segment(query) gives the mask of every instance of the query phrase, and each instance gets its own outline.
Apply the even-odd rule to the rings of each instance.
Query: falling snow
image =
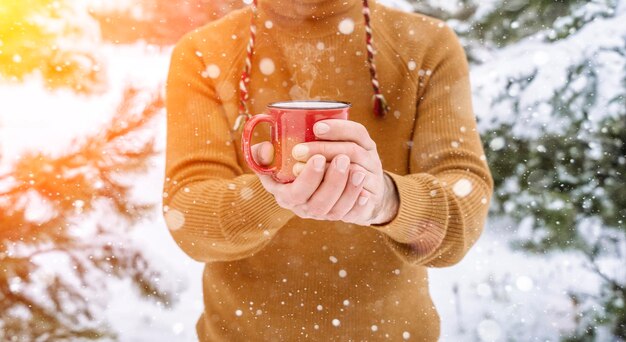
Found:
[[[342,269],[338,272],[339,276],[339,277],[344,278],[347,276],[347,272],[344,270]]]
[[[275,69],[275,65],[272,59],[268,58],[264,58],[260,60],[259,66],[260,70],[263,74],[268,76],[274,73]]]
[[[490,149],[494,151],[498,151],[505,147],[505,139],[502,137],[497,137],[493,139],[492,139],[489,144]]]
[[[240,191],[240,196],[245,200],[249,200],[253,197],[253,193],[254,194],[252,189],[248,187],[243,187]]]
[[[507,298],[517,291],[517,293],[526,293],[530,292],[534,296],[533,289],[537,289],[542,285],[550,281],[547,275],[543,275],[544,279],[517,273],[509,269],[502,271],[494,268],[494,264],[489,257],[495,253],[490,254],[481,255],[476,262],[472,264],[470,260],[465,260],[459,266],[461,270],[469,270],[464,274],[470,274],[473,269],[477,275],[462,280],[467,283],[465,287],[460,288],[466,290],[464,296],[470,297],[468,293],[474,293],[483,299],[483,303],[493,299],[493,297],[502,295],[499,291],[504,292],[504,298]],[[488,309],[493,309],[494,306],[490,306],[485,305],[485,310],[481,312],[483,318],[476,317],[476,319],[466,312],[464,318],[468,320],[465,328],[470,330],[465,331],[466,336],[475,336],[481,340],[488,341],[504,339],[508,334],[509,327],[501,325],[503,321],[490,317]],[[158,318],[153,321],[153,316],[157,317],[160,313],[147,313],[141,316],[148,319],[150,327],[157,327],[159,323],[163,328],[159,332],[170,337],[172,333],[177,336],[184,333],[189,334],[188,331],[193,331],[193,325],[187,322],[182,323],[175,320],[167,320],[163,323],[162,318]],[[528,65],[531,67],[542,66],[545,68],[539,71],[548,70],[545,65],[554,65],[559,58],[553,57],[553,50],[538,51],[534,52],[531,50],[517,54],[522,58],[530,59]],[[185,216],[181,211],[164,206],[163,211],[167,228],[171,230],[176,230],[184,226]],[[489,68],[493,67],[495,63],[484,63],[484,68],[473,71],[477,80],[483,78],[483,82],[476,82],[479,86],[483,84],[487,84],[487,88],[498,88],[492,78],[485,77]],[[201,73],[202,77],[215,79],[219,77],[221,73],[220,69],[216,64],[211,64]],[[466,179],[467,185],[459,184],[460,181],[454,184],[453,190],[456,195],[460,197],[465,193],[465,196],[471,192],[471,182]],[[493,151],[499,151],[505,148],[506,143],[505,139],[501,137],[497,137],[489,142],[489,148]],[[501,247],[496,254],[504,257],[505,262],[513,259],[516,265],[521,265],[524,263],[513,258],[514,253]],[[193,296],[187,300],[178,305],[177,310],[193,306],[185,303],[193,303],[194,307],[199,304],[194,302],[195,296],[200,293],[200,289],[192,286]],[[347,35],[354,31],[354,23],[351,19],[346,23],[342,22],[338,28],[340,33]],[[503,289],[498,287],[499,285],[492,282],[494,273],[496,277],[503,274],[509,277],[509,284]],[[244,186],[239,192],[241,199],[251,199],[253,195],[252,189]],[[451,298],[453,292],[449,291],[445,292],[441,289],[440,301],[435,301],[439,306],[439,303],[446,303],[447,300],[453,301]],[[512,63],[508,62],[501,70],[512,70],[516,72],[521,67],[522,63]],[[191,312],[190,317],[185,317],[185,320],[195,323],[197,306],[192,310],[183,309],[182,311],[187,316],[186,310]],[[481,238],[476,247],[469,253],[480,253],[481,249],[491,245],[485,245],[485,241]],[[15,282],[10,282],[11,290],[21,290],[21,283]],[[444,325],[448,324],[447,332],[452,332],[455,328],[451,328],[455,321],[451,319],[447,322],[442,322]],[[537,147],[537,152],[545,153],[552,147],[541,145]],[[259,64],[259,68],[264,75],[270,75],[274,73],[275,66],[272,61],[272,71],[268,74],[262,70],[268,70]],[[529,94],[536,93],[551,93],[552,91],[548,85],[544,85],[545,92],[528,91]],[[407,65],[410,71],[417,69],[417,64],[413,61],[409,61]],[[479,98],[491,100],[498,97],[480,93]],[[21,63],[23,58],[19,55],[13,55],[12,59],[14,63]],[[431,70],[419,70],[419,76],[426,76],[431,74]],[[313,46],[321,51],[327,47],[321,42]],[[270,21],[266,21],[264,24],[267,29],[271,29],[275,25]],[[519,318],[528,318],[528,316],[516,316],[509,316],[517,322]],[[500,239],[502,235],[498,235],[496,242],[490,242],[496,245],[503,242]],[[239,309],[235,311],[235,315],[239,317],[243,315],[243,311]],[[196,266],[194,276],[199,275],[202,269]],[[369,328],[374,332],[379,330],[378,325],[373,325]],[[339,277],[344,277],[348,274],[342,269],[339,273]],[[484,197],[479,201],[484,205],[488,203],[488,199]],[[271,233],[267,230],[263,230],[263,236],[269,237]],[[400,112],[396,110],[393,114],[398,120],[400,117]],[[332,263],[337,263],[337,258],[333,256],[329,258]],[[401,335],[406,339],[410,337],[409,332],[405,332]],[[201,51],[195,51],[197,57],[204,57]],[[460,132],[465,133],[467,127],[460,127]],[[481,155],[479,160],[486,161],[486,155]],[[461,302],[466,305],[470,305],[469,299],[461,298],[468,301]],[[409,30],[408,35],[415,35],[415,30]],[[242,0],[246,4],[251,4],[253,0]],[[430,195],[437,196],[437,190],[433,190]],[[75,203],[73,207],[78,208],[82,207],[79,203]],[[453,317],[454,311],[450,311],[447,317]],[[169,236],[162,241],[172,242]],[[319,324],[314,324],[313,329],[319,329]],[[258,309],[255,314],[261,315],[262,311]],[[187,188],[183,188],[184,193],[191,191]],[[236,35],[232,35],[232,39],[240,39]],[[548,77],[543,76],[543,78],[556,79],[554,76]],[[502,111],[493,111],[493,113],[502,114]],[[164,192],[162,197],[167,198],[168,194]],[[340,321],[338,320],[336,325],[333,319],[333,325],[338,326]],[[452,275],[446,280],[456,279]],[[318,310],[322,311],[322,306],[318,304]],[[520,24],[513,22],[510,27]],[[541,80],[541,72],[536,79]],[[190,284],[198,284],[194,279]],[[236,187],[232,188],[229,185],[228,189],[236,190]],[[519,65],[519,67],[514,68],[510,65]],[[341,72],[340,67],[334,71]],[[334,57],[330,57],[329,60],[334,61]],[[502,76],[505,80],[510,75],[506,75],[507,77]],[[517,95],[523,94],[518,90]],[[485,278],[479,279],[482,274]],[[514,301],[511,306],[517,305]],[[128,334],[131,328],[124,333]],[[143,60],[143,55],[142,57],[136,60]],[[288,87],[287,82],[283,86]],[[209,139],[205,143],[210,144]],[[553,265],[550,269],[556,269]],[[564,287],[558,288],[564,291]],[[469,308],[464,305],[463,309]],[[468,291],[472,288],[474,292]],[[562,51],[569,51],[567,48]],[[551,318],[556,314],[552,313]],[[453,337],[448,340],[455,340]],[[489,113],[489,111],[484,111],[484,113]],[[483,122],[488,122],[488,120],[483,120]],[[344,299],[344,306],[346,301],[349,301]],[[527,99],[528,102],[533,99]],[[531,327],[526,324],[525,327]],[[542,326],[537,325],[540,329]],[[408,337],[404,336],[409,333]],[[448,85],[447,89],[451,89]],[[170,248],[169,244],[166,248]]]
[[[455,195],[461,198],[466,196],[470,194],[472,190],[472,182],[464,178],[459,180],[455,183],[453,187],[453,191]]]
[[[338,327],[340,324],[340,320],[335,318],[335,319],[332,320],[332,322],[333,326]]]
[[[210,78],[214,79],[218,78],[221,72],[219,66],[218,66],[214,64],[208,64],[206,68],[201,74],[202,77],[206,78]]]
[[[173,324],[172,328],[172,332],[176,335],[180,335],[184,330],[184,326],[182,323],[178,322],[174,324]]]
[[[533,280],[527,276],[519,276],[516,281],[516,285],[519,290],[524,292],[528,292],[532,290],[533,286]]]
[[[174,231],[179,229],[183,226],[185,221],[185,217],[183,213],[181,211],[174,209],[172,209],[167,211],[164,215],[164,219],[168,228],[169,229]]]
[[[355,24],[353,20],[349,18],[345,18],[347,19],[344,19],[339,23],[338,28],[339,32],[345,35],[347,35],[351,34],[354,30]]]

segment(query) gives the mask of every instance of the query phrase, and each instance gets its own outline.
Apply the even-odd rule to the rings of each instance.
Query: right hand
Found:
[[[310,218],[320,220],[341,220],[345,217],[349,217],[353,209],[359,209],[357,201],[360,196],[369,197],[370,193],[362,188],[366,180],[355,186],[351,183],[352,175],[359,171],[365,173],[364,169],[358,164],[350,163],[347,172],[339,173],[333,166],[331,169],[331,161],[327,162],[323,155],[315,155],[308,159],[304,168],[294,168],[295,179],[292,183],[282,184],[276,181],[270,176],[256,173],[265,189],[274,196],[278,205],[293,212],[301,218]],[[273,145],[268,141],[251,146],[253,159],[260,165],[269,165],[273,162],[274,150]],[[313,162],[315,158],[323,158],[324,164],[324,170],[319,171],[315,169]],[[340,192],[337,191],[337,185],[324,184],[325,174],[328,178],[339,179]]]

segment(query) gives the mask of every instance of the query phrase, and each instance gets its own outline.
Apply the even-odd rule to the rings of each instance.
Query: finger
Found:
[[[276,191],[275,196],[289,205],[300,205],[306,203],[311,196],[316,191],[324,176],[324,171],[326,163],[325,157],[321,155],[316,155],[308,160],[303,170],[299,175],[292,183],[284,184],[278,184],[276,187]]]
[[[356,168],[351,168],[349,180],[341,196],[332,208],[327,214],[328,219],[336,221],[342,219],[353,207],[357,201],[360,194],[363,188],[365,173]]]
[[[381,191],[377,185],[375,173],[371,172],[367,170],[363,167],[355,163],[351,163],[351,168],[358,168],[358,170],[363,171],[366,175],[365,180],[363,183],[363,188],[369,192],[367,193],[377,193]],[[297,177],[306,164],[305,163],[297,162],[293,167],[292,171],[296,177]],[[330,163],[325,164],[327,170],[330,164]]]
[[[305,167],[306,163],[300,162],[296,162],[293,167],[292,169],[292,173],[297,177],[302,171]]]
[[[296,162],[293,167],[292,170],[293,174],[297,177],[302,171],[305,168],[306,164],[305,162]],[[331,163],[326,163],[325,170],[327,170],[327,169],[330,164]]]
[[[333,207],[344,191],[347,184],[348,176],[349,174],[348,169],[350,166],[350,160],[347,156],[342,154],[333,159],[329,168],[326,172],[323,180],[320,186],[306,203],[307,211],[310,215],[321,217],[325,216]]]
[[[327,160],[332,160],[340,154],[344,154],[348,156],[352,163],[358,164],[369,171],[374,173],[382,168],[380,161],[375,152],[369,151],[366,150],[359,145],[353,142],[335,141],[316,141],[314,142],[310,142],[297,144],[292,150],[292,156],[299,161],[306,161],[311,155],[320,154],[324,155]]]
[[[362,190],[359,195],[352,208],[348,212],[341,220],[342,221],[350,223],[354,223],[360,225],[368,225],[364,218],[368,217],[372,213],[373,209],[373,205],[370,200],[371,195],[364,190]]]
[[[355,121],[338,119],[325,119],[317,122],[314,126],[314,132],[318,139],[340,141],[351,141],[359,145],[367,151],[372,151],[376,150],[376,144],[371,138],[365,126]]]
[[[257,164],[264,165],[269,165],[273,162],[274,154],[274,146],[269,142],[265,141],[251,146],[252,155],[254,160]]]
[[[277,186],[278,186],[282,184],[278,182],[273,179],[272,176],[268,175],[260,174],[255,172],[263,186],[268,192],[275,195]]]
[[[269,142],[265,141],[251,146],[252,157],[257,164],[264,165],[268,165],[273,162],[274,150],[273,145]],[[276,185],[281,183],[276,182],[270,175],[261,174],[253,170],[260,180],[264,188],[270,193],[274,194]]]

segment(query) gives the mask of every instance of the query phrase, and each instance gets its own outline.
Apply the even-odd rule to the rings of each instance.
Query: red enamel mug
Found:
[[[260,174],[269,175],[279,183],[289,183],[294,181],[296,177],[292,171],[294,165],[298,162],[292,156],[292,150],[295,145],[305,142],[317,141],[312,128],[317,121],[328,119],[342,119],[347,120],[351,103],[336,101],[285,101],[272,103],[267,106],[266,113],[255,115],[244,124],[241,145],[246,162],[253,170]],[[270,123],[270,138],[275,152],[273,164],[269,166],[263,166],[256,163],[252,157],[251,144],[252,136],[255,126],[262,122]]]

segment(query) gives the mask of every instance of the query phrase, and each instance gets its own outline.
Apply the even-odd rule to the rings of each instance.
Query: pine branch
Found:
[[[581,251],[587,259],[589,267],[594,273],[600,277],[606,282],[612,286],[614,290],[622,293],[623,298],[626,298],[626,287],[614,279],[605,274],[599,267],[596,261],[596,257],[591,253],[586,250]]]
[[[161,112],[163,103],[160,95],[144,98],[139,90],[128,88],[111,121],[98,133],[83,139],[73,139],[71,148],[60,156],[54,157],[40,153],[26,154],[2,180],[13,183],[0,192],[0,263],[0,292],[3,297],[0,312],[9,313],[11,308],[22,307],[30,311],[33,319],[22,322],[4,314],[0,314],[5,330],[29,340],[44,336],[97,338],[109,333],[105,327],[85,328],[85,323],[93,323],[97,313],[92,307],[95,303],[88,300],[91,291],[105,291],[107,276],[130,279],[141,295],[170,304],[173,298],[163,285],[153,280],[160,276],[140,251],[134,247],[132,241],[120,238],[120,232],[130,227],[155,207],[154,203],[141,203],[130,199],[131,184],[125,184],[124,178],[147,170],[147,161],[157,154],[154,139],[148,139],[139,134]],[[18,276],[23,286],[28,286],[37,280],[32,276],[41,267],[34,261],[47,253],[61,253],[68,257],[71,271],[64,274],[55,274],[46,290],[46,294],[40,298],[29,298],[22,294],[14,294],[10,298],[12,277]],[[80,228],[83,216],[101,208],[98,202],[106,203],[115,216],[126,221],[118,227],[112,222],[95,227],[95,235],[78,238],[72,232]],[[26,218],[32,196],[36,196],[50,207],[52,214],[35,222]],[[80,285],[66,281],[64,277],[75,277]],[[106,241],[124,242],[124,247],[113,245]],[[72,302],[69,310],[64,303]]]
[[[436,7],[427,2],[419,2],[417,3],[412,3],[415,12],[421,13],[430,16],[446,21],[449,20],[453,20],[466,21],[473,17],[476,12],[478,8],[478,3],[472,3],[466,4],[454,12],[450,12],[445,10],[440,7]]]

